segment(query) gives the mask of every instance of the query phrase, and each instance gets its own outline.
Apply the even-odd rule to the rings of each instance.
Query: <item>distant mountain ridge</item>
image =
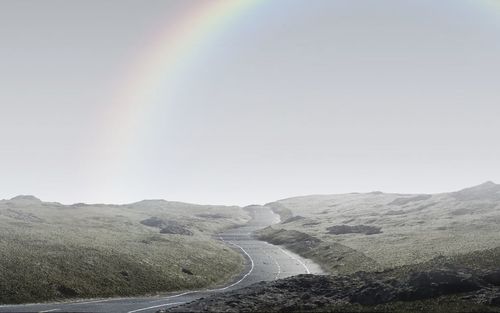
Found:
[[[456,197],[463,200],[477,200],[486,199],[500,201],[500,185],[494,183],[494,182],[489,181],[482,184],[472,187],[461,190],[457,192],[451,193]]]
[[[21,195],[14,197],[9,200],[12,201],[18,201],[35,202],[43,202],[40,199],[34,196],[30,195]]]
[[[487,182],[474,186],[462,189],[458,191],[448,192],[458,197],[468,198],[471,199],[489,197],[500,200],[500,185],[492,181],[487,181]],[[364,193],[354,192],[346,194],[319,194],[295,196],[279,200],[273,203],[284,201],[288,199],[292,199],[304,197],[315,197],[339,195],[361,195],[365,194],[374,195],[396,195],[405,196],[428,197],[432,196],[432,194],[410,194],[388,193],[381,191],[371,191],[373,192]],[[117,206],[130,206],[134,205],[139,206],[162,206],[167,204],[188,205],[206,205],[187,202],[175,201],[171,201],[163,199],[145,199],[143,200],[126,204],[120,204]],[[35,196],[31,195],[19,195],[9,199],[0,200],[1,201],[13,201],[15,202],[20,201],[38,203],[45,202]],[[79,203],[71,204],[72,206],[107,205],[118,205],[116,204],[109,204],[85,203],[81,202]],[[210,206],[218,206],[217,204],[209,205]],[[436,193],[440,195],[444,193]],[[48,202],[52,204],[56,202]]]

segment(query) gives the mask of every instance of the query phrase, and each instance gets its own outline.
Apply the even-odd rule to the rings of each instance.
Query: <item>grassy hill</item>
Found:
[[[144,201],[128,205],[88,205],[84,204],[66,205],[43,202],[33,196],[20,196],[9,200],[0,200],[0,295],[0,303],[18,303],[70,298],[83,298],[136,295],[204,287],[219,284],[229,279],[242,269],[243,259],[239,254],[212,238],[213,234],[229,227],[244,223],[250,218],[240,207],[207,206],[157,200]]]
[[[499,247],[500,235],[498,224],[500,220],[500,185],[489,182],[481,185],[455,192],[429,195],[388,194],[380,192],[360,194],[356,193],[340,195],[317,195],[291,198],[267,204],[284,218],[282,223],[267,229],[261,233],[262,238],[271,242],[281,242],[297,252],[315,260],[331,273],[350,273],[360,270],[379,270],[424,262],[438,256],[450,256]],[[299,240],[308,237],[307,242]]]
[[[500,185],[489,182],[484,184],[455,192],[430,195],[388,194],[377,192],[363,194],[319,195],[292,198],[266,204],[282,217],[282,222],[262,230],[258,234],[261,239],[284,246],[322,265],[331,275],[301,275],[255,285],[223,294],[219,294],[166,310],[168,312],[235,312],[247,311],[288,312],[500,312],[500,233],[498,224],[500,220]]]

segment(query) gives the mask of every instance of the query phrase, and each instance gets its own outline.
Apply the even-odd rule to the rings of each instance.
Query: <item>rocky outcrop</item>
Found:
[[[398,279],[388,276],[386,272],[372,273],[360,272],[346,276],[325,276],[301,275],[271,282],[262,282],[240,290],[212,296],[175,308],[170,309],[169,312],[223,312],[262,311],[270,312],[311,311],[329,311],[336,306],[355,305],[371,306],[396,302],[409,302],[419,300],[433,299],[440,297],[454,295],[471,302],[471,304],[486,304],[495,305],[500,302],[500,293],[489,283],[481,278],[485,276],[468,269],[455,269],[443,268],[429,271],[413,272],[407,276]]]
[[[317,247],[322,242],[317,238],[312,236],[305,233],[293,230],[278,229],[274,229],[271,226],[258,232],[257,231],[258,239],[263,240],[276,245],[283,245],[294,252],[298,253],[302,255],[308,252]]]
[[[397,298],[404,301],[410,301],[437,297],[442,295],[455,294],[479,290],[482,286],[487,284],[471,271],[467,270],[461,270],[442,269],[438,270],[411,273],[407,280],[401,285],[404,287],[404,291],[400,292]]]
[[[353,226],[347,225],[336,225],[334,226],[328,227],[327,230],[329,234],[337,235],[346,234],[358,233],[368,235],[378,234],[381,233],[381,227],[365,225],[357,225]]]
[[[165,221],[164,220],[157,217],[152,217],[141,221],[140,223],[146,226],[161,228],[165,223]]]
[[[338,243],[328,243],[306,233],[294,230],[278,229],[272,227],[268,227],[257,232],[258,239],[263,240],[276,245],[282,245],[288,249],[306,258],[311,259],[322,266],[327,272],[345,274],[351,273],[362,270],[367,271],[380,270],[380,265],[372,259],[359,251]]]
[[[170,220],[166,220],[156,217],[152,217],[139,222],[142,224],[151,227],[159,228],[161,234],[169,234],[186,235],[190,236],[194,234],[182,225],[176,221]]]
[[[181,269],[182,273],[189,275],[194,275],[194,273],[190,270],[186,268],[182,267],[184,268]]]
[[[173,234],[191,236],[193,235],[193,233],[185,227],[174,221],[169,221],[169,222],[162,226],[160,230],[161,235],[162,234]]]
[[[500,287],[500,269],[496,269],[498,270],[492,270],[484,271],[484,272],[480,274],[481,279],[482,279],[488,283],[493,285],[496,286]]]

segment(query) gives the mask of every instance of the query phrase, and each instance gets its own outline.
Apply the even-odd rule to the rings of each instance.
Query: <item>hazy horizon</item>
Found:
[[[342,193],[322,193],[300,194],[292,195],[288,197],[283,197],[274,199],[260,203],[248,203],[244,204],[228,203],[197,203],[176,199],[154,198],[149,198],[137,199],[136,201],[126,202],[107,203],[105,202],[61,202],[53,199],[51,200],[43,199],[31,194],[19,194],[9,198],[5,198],[0,200],[11,200],[17,197],[34,197],[44,202],[51,202],[60,203],[64,205],[70,205],[82,203],[89,204],[118,205],[124,205],[131,204],[143,201],[160,201],[164,200],[168,202],[177,202],[188,203],[198,205],[214,205],[237,206],[242,207],[256,205],[264,205],[268,203],[284,200],[291,198],[306,196],[340,195],[347,194],[361,194],[366,193],[381,192],[385,194],[399,194],[403,195],[434,194],[450,193],[473,187],[477,187],[485,184],[492,183],[497,185],[497,183],[492,181],[488,181],[478,184],[471,185],[455,190],[449,190],[438,192],[429,193],[419,192],[395,192],[378,190],[362,191],[354,191]]]
[[[0,117],[1,163],[0,198],[8,199],[18,195],[33,195],[45,201],[123,204],[152,198],[203,204],[250,205],[301,195],[380,191],[395,193],[436,193],[454,191],[489,181],[500,182],[500,148],[496,143],[500,128],[500,95],[497,84],[500,79],[500,7],[487,0],[403,1],[390,0],[374,1],[321,0],[310,2],[296,0],[258,1],[239,11],[225,8],[224,0],[217,0],[221,9],[201,9],[198,1],[121,1],[27,1],[5,0],[0,3]],[[165,67],[163,53],[178,50]],[[205,16],[206,23],[191,23],[192,16]]]

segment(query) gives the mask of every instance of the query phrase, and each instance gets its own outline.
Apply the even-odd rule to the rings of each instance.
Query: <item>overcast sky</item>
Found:
[[[483,1],[436,0],[344,0],[275,0],[260,4],[211,37],[187,68],[177,76],[175,96],[161,107],[147,123],[134,130],[138,136],[128,149],[103,157],[100,150],[107,131],[103,117],[126,73],[146,48],[157,30],[177,21],[199,3],[193,1],[59,0],[0,0],[0,198],[9,198],[19,194],[33,194],[47,201],[127,203],[147,198],[160,198],[199,203],[242,205],[267,202],[294,195],[380,190],[390,192],[432,192],[451,191],[489,180],[500,182],[500,88],[500,9],[483,5]]]

